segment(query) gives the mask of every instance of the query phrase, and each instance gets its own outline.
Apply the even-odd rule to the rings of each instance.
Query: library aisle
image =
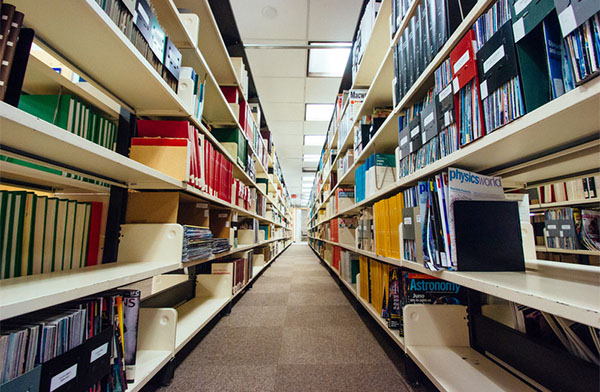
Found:
[[[293,245],[276,260],[234,306],[229,316],[223,317],[178,366],[171,384],[157,390],[163,392],[180,391],[381,391],[393,389],[397,391],[413,391],[394,366],[393,353],[389,357],[325,268],[305,243]]]

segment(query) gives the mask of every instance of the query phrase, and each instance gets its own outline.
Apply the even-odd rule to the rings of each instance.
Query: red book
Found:
[[[173,138],[151,137],[135,137],[131,139],[131,146],[171,146],[184,147],[188,145],[188,138]]]
[[[190,163],[188,180],[188,184],[194,187],[196,186],[197,176],[196,165],[197,147],[196,130],[194,126],[188,123],[188,129],[189,139],[191,143],[189,154],[190,156]]]
[[[195,152],[195,159],[196,181],[196,185],[195,183],[196,188],[201,189],[202,179],[203,177],[201,164],[202,154],[201,155],[202,150],[201,141],[202,139],[198,131],[200,130],[194,129],[196,151]]]
[[[137,120],[137,134],[141,137],[159,137],[182,138],[189,138],[189,124],[187,121],[171,120]]]
[[[222,86],[220,87],[228,103],[232,103],[237,104],[240,100],[240,96],[238,88],[235,86]]]
[[[91,210],[89,231],[88,238],[88,242],[87,257],[86,266],[98,265],[100,237],[102,216],[102,212],[103,206],[101,202],[91,202]]]

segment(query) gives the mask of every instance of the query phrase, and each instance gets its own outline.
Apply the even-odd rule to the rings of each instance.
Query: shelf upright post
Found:
[[[111,185],[106,227],[103,257],[102,263],[111,263],[117,260],[120,229],[121,224],[125,223],[125,215],[127,203],[127,189]],[[124,156],[128,156],[132,137],[135,133],[136,118],[134,114],[123,108],[121,108],[119,116],[117,137],[116,152]]]

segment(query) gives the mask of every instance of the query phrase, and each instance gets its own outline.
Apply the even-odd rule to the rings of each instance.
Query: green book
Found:
[[[58,198],[48,198],[47,202],[44,238],[44,246],[42,264],[42,274],[55,271],[54,260],[56,225],[56,221],[58,205]]]
[[[61,95],[59,100],[59,95],[21,95],[19,102],[19,108],[46,121],[66,130],[69,128],[69,107],[74,108],[70,103],[73,98],[71,95]]]
[[[48,196],[38,196],[36,204],[35,223],[32,260],[33,268],[32,274],[38,274],[42,272],[42,266],[44,250],[44,245],[46,221],[46,212],[48,201]]]
[[[14,192],[15,196],[12,221],[12,231],[10,240],[10,258],[8,263],[9,269],[5,271],[5,277],[9,278],[21,276],[21,264],[24,220],[26,206],[27,192],[23,191],[17,191],[19,192]]]
[[[64,199],[59,199],[57,208],[56,219],[56,232],[54,240],[54,270],[59,271],[65,269],[63,263],[64,259],[65,243],[65,237],[67,222],[67,218],[68,200]]]
[[[3,227],[2,248],[2,257],[0,269],[0,279],[4,279],[8,277],[5,271],[9,270],[10,250],[10,246],[11,242],[9,240],[12,235],[12,228],[13,206],[15,198],[15,194],[12,192],[8,192],[6,200],[6,203],[4,220],[1,222]]]
[[[41,165],[14,158],[5,156],[0,154],[0,160],[26,167],[34,169],[61,176],[64,175],[62,171],[51,168]]]
[[[67,220],[65,234],[65,242],[63,260],[63,269],[70,269],[73,256],[73,246],[75,225],[78,201],[71,200],[68,204],[67,215]]]
[[[85,217],[84,221],[83,234],[81,250],[80,261],[79,268],[83,267],[87,265],[87,255],[88,247],[89,231],[91,216],[91,203],[85,203]]]
[[[22,249],[21,266],[21,276],[31,275],[33,272],[33,250],[36,216],[37,195],[29,191],[26,198],[23,229]]]

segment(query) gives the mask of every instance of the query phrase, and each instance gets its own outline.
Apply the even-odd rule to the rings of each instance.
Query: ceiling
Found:
[[[317,163],[302,162],[302,154],[319,154],[323,146],[303,146],[303,135],[326,135],[328,122],[316,121],[304,121],[306,103],[334,103],[342,78],[334,77],[307,77],[308,49],[262,49],[246,48],[246,54],[267,123],[268,127],[271,131],[288,189],[291,195],[297,195],[295,201],[299,201],[301,196],[303,168],[315,169]],[[269,44],[306,45],[311,41],[336,41],[351,42],[363,0],[230,0],[243,44]],[[305,172],[304,176],[313,175]]]

